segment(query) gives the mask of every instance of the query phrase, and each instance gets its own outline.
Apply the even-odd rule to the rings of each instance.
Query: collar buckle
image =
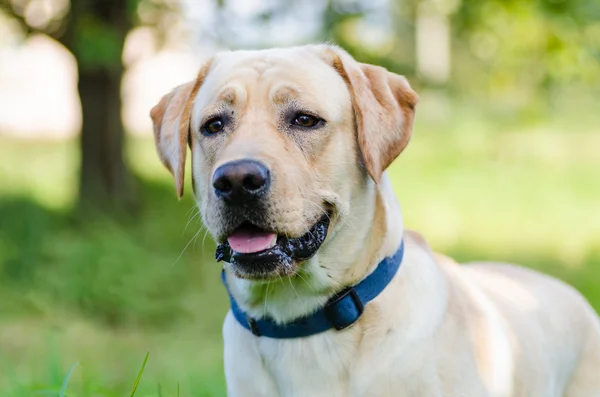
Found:
[[[324,308],[324,313],[326,317],[336,330],[340,331],[354,324],[362,315],[364,311],[364,305],[355,289],[352,286],[341,291],[328,301]]]
[[[249,328],[253,335],[254,335],[260,338],[261,334],[258,328],[257,321],[254,319],[248,316],[246,316],[246,320]]]

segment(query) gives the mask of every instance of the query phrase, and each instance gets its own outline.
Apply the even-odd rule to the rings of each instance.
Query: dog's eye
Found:
[[[301,113],[297,115],[293,121],[293,124],[304,128],[311,128],[315,127],[321,123],[321,121],[319,118],[306,114]]]
[[[223,120],[219,117],[217,117],[207,121],[201,128],[201,132],[205,135],[212,135],[217,133],[223,130],[225,124]]]

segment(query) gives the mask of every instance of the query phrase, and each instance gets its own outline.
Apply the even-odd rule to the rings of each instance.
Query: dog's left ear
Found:
[[[384,68],[355,61],[348,53],[336,47],[330,46],[323,46],[319,49],[325,59],[341,76],[345,81],[352,97],[356,123],[358,144],[366,167],[369,174],[377,184],[380,180],[383,172],[403,150],[409,142],[411,136],[418,96],[411,88],[405,77],[388,71]]]

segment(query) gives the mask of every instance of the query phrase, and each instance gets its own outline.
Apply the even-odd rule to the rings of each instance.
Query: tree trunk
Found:
[[[121,117],[121,86],[123,71],[121,56],[127,34],[131,28],[132,22],[128,7],[129,1],[119,0],[72,0],[70,13],[64,42],[77,58],[79,75],[78,88],[82,110],[83,122],[80,139],[81,160],[80,171],[79,207],[104,210],[131,209],[134,202],[131,176],[123,157],[124,141],[124,130]]]
[[[123,158],[124,132],[121,117],[121,95],[120,91],[122,75],[122,67],[108,69],[100,68],[79,70],[79,77],[78,88],[82,109],[83,122],[80,140],[81,159],[79,200],[81,206],[109,210],[126,207],[132,203],[131,176]]]

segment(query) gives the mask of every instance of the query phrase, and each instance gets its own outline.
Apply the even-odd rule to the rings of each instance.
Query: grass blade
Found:
[[[177,383],[177,397],[180,397],[180,385],[181,384]]]
[[[130,397],[133,397],[136,391],[139,384],[149,356],[149,350],[146,354],[143,362],[137,377],[134,385],[131,392]]]
[[[60,390],[59,397],[65,397],[67,388],[68,382],[74,370],[78,364],[78,362],[76,362],[70,369],[67,374],[63,381],[62,385]]]

